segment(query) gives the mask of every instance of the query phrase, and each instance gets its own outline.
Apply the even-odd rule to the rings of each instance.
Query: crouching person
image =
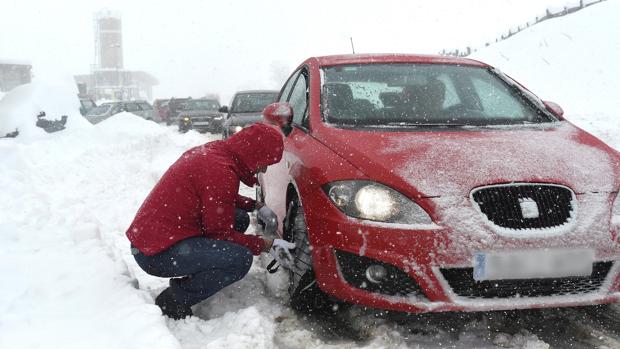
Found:
[[[192,315],[191,306],[205,300],[225,287],[243,278],[249,271],[254,255],[269,251],[273,244],[272,240],[242,233],[249,227],[249,213],[257,207],[253,199],[238,195],[240,181],[249,186],[256,185],[256,173],[265,171],[267,167],[280,161],[283,150],[282,136],[277,130],[263,124],[256,124],[244,129],[226,140],[210,142],[186,151],[165,173],[142,204],[126,234],[131,243],[131,251],[138,265],[149,274],[170,279],[169,287],[156,297],[155,302],[169,318],[180,319]]]

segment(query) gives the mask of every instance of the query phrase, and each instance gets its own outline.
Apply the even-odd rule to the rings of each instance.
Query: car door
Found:
[[[303,147],[303,143],[308,136],[307,120],[308,106],[308,91],[309,81],[307,68],[301,69],[292,76],[284,87],[278,101],[281,102],[288,102],[293,110],[293,126],[291,132],[284,135],[284,151],[282,159],[280,163],[270,166],[263,179],[262,185],[265,202],[278,215],[279,231],[282,232],[282,225],[286,212],[286,195],[288,186],[291,182],[295,186],[295,178],[298,174],[297,172],[303,164],[303,160],[301,157],[300,148]]]

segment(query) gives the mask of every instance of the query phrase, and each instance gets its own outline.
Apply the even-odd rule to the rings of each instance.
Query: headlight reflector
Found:
[[[352,190],[349,186],[345,185],[334,185],[328,190],[328,195],[332,201],[337,207],[341,208],[345,207],[351,203],[353,196]]]
[[[334,205],[347,215],[352,217],[374,221],[391,223],[412,224],[433,224],[432,220],[422,207],[395,190],[379,183],[363,180],[358,181],[338,181],[327,184],[323,187],[324,190]]]

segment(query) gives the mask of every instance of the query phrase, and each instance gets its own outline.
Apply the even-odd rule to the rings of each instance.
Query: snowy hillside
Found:
[[[523,321],[497,315],[464,316],[430,325],[423,321],[404,324],[385,320],[376,323],[367,342],[358,342],[321,333],[321,324],[297,317],[268,287],[272,279],[257,262],[246,278],[200,305],[194,312],[199,316],[179,321],[164,319],[153,302],[153,297],[167,285],[165,280],[149,276],[139,269],[131,257],[124,232],[148,192],[171,163],[187,148],[219,137],[194,133],[178,134],[175,128],[159,125],[124,112],[94,126],[75,127],[53,134],[38,133],[12,139],[0,139],[0,273],[3,287],[0,293],[0,348],[252,348],[534,348],[565,347],[566,331],[580,331],[573,321],[546,336],[537,332],[542,327],[563,323],[570,313],[548,311],[527,316]],[[543,99],[558,102],[565,110],[567,118],[620,150],[620,66],[620,29],[616,18],[620,10],[620,1],[611,0],[565,17],[544,22],[507,40],[477,52],[473,57],[494,65],[524,84]],[[601,342],[611,347],[619,343],[604,337]],[[242,188],[242,193],[251,197],[254,189]]]
[[[620,1],[612,0],[591,6],[568,16],[542,22],[510,38],[475,52],[470,57],[494,65],[524,85],[544,100],[553,101],[561,105],[565,112],[566,118],[583,128],[594,133],[616,148],[620,150],[620,140],[617,135],[620,131],[620,99],[617,94],[620,89],[620,41],[620,26],[617,21],[617,15],[620,11]]]

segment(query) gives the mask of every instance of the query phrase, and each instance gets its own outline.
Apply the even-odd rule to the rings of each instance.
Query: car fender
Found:
[[[293,132],[284,138],[284,153],[281,161],[269,167],[266,173],[258,177],[266,206],[270,207],[277,215],[279,224],[278,231],[282,233],[283,223],[286,213],[286,208],[289,190],[295,190],[302,206],[312,210],[319,209],[312,206],[312,199],[318,195],[325,195],[322,190],[323,185],[332,181],[350,179],[367,179],[366,175],[325,145],[313,138],[311,134],[298,128],[294,128]]]

